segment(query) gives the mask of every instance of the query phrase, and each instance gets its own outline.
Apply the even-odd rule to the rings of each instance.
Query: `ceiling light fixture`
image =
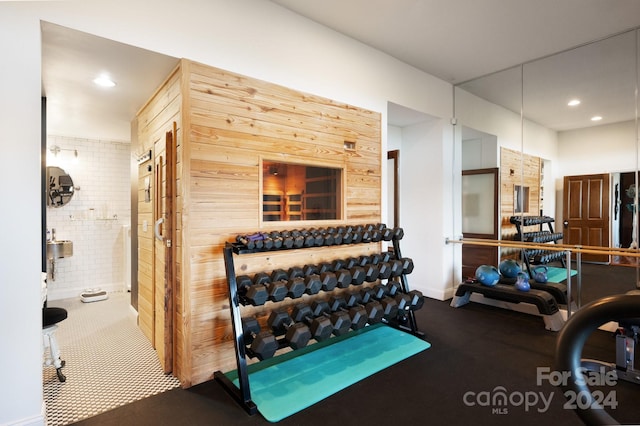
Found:
[[[599,116],[593,116],[591,119],[591,121],[598,121],[602,120],[603,117]]]
[[[578,99],[573,99],[568,102],[568,106],[576,106],[580,104],[582,102]]]
[[[113,87],[117,84],[115,82],[105,75],[103,75],[94,79],[93,82],[97,85],[101,86],[102,87]]]

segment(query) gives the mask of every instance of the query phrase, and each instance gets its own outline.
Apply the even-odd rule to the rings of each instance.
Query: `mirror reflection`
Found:
[[[51,207],[61,207],[67,204],[72,198],[74,194],[74,185],[71,176],[67,173],[62,168],[54,166],[49,166],[47,169],[47,205]]]
[[[461,161],[463,173],[489,167],[499,167],[499,205],[494,213],[501,240],[535,241],[534,233],[544,231],[546,225],[536,224],[521,230],[515,224],[529,216],[543,217],[554,228],[551,233],[561,237],[546,242],[606,248],[638,249],[637,185],[638,165],[638,101],[637,97],[639,45],[639,30],[629,31],[455,86],[456,137],[461,145]],[[639,274],[638,263],[635,257],[586,253],[580,257],[584,267],[582,303],[610,294],[619,294],[635,288]],[[543,256],[503,247],[495,250],[499,260],[513,258],[525,263],[563,267],[557,259],[546,262]],[[462,223],[469,221],[462,210]],[[571,269],[577,268],[574,255]]]
[[[270,161],[263,161],[262,213],[264,222],[279,221],[331,220],[341,219],[342,198],[341,194],[342,170],[337,168]]]

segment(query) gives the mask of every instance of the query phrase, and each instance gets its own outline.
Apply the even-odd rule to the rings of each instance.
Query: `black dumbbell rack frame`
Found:
[[[223,250],[225,268],[229,290],[229,301],[233,332],[237,368],[238,382],[238,387],[221,371],[214,372],[214,377],[232,397],[250,415],[257,414],[257,407],[251,398],[247,357],[248,353],[244,337],[244,332],[242,327],[241,308],[242,303],[241,296],[238,291],[234,262],[234,255],[240,255],[260,253],[269,253],[282,250],[303,250],[323,247],[316,247],[265,249],[247,249],[245,245],[238,243],[231,243],[227,242]],[[389,325],[424,339],[424,333],[418,329],[414,310],[407,310],[407,322],[402,324],[394,320],[385,322]],[[400,276],[402,292],[409,293],[408,281],[404,272]],[[397,259],[402,258],[398,239],[394,238],[392,242],[395,255]],[[363,241],[355,244],[367,244],[373,241]]]
[[[547,216],[512,216],[509,221],[516,226],[517,234],[516,239],[528,242],[543,243],[553,242],[556,245],[558,240],[563,239],[563,234],[554,232],[553,226],[554,218]],[[566,268],[566,263],[562,252],[554,251],[528,250],[524,247],[521,251],[521,258],[525,265],[531,278],[532,275],[531,265],[545,264],[557,260],[561,261],[562,266]],[[524,232],[524,227],[539,225],[539,232]],[[544,224],[548,227],[547,231],[543,230]]]

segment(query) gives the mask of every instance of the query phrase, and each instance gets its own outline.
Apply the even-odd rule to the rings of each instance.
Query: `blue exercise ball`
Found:
[[[500,273],[504,276],[508,278],[516,278],[519,272],[523,271],[522,270],[519,264],[515,260],[511,259],[505,259],[500,263],[499,268]]]
[[[475,274],[475,278],[482,284],[488,286],[495,286],[498,282],[500,278],[500,274],[499,270],[495,266],[489,265],[480,265],[476,270]]]

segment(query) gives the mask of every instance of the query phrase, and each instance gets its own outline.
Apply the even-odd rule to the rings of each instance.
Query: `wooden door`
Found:
[[[154,241],[154,337],[153,342],[165,374],[171,372],[173,367],[173,283],[174,279],[173,262],[173,231],[175,227],[173,204],[175,189],[173,184],[175,180],[175,123],[174,129],[166,133],[164,141],[156,142],[155,165],[155,203],[154,210],[155,214]]]
[[[564,193],[563,218],[563,244],[588,246],[609,247],[609,212],[610,174],[595,174],[593,175],[565,176],[563,188]],[[609,256],[601,255],[583,254],[582,260],[593,262],[609,262]]]
[[[139,233],[138,278],[138,320],[139,326],[156,351],[165,374],[173,371],[173,349],[174,283],[175,279],[173,245],[173,237],[175,226],[174,204],[175,188],[176,124],[173,129],[155,142],[152,157],[153,162],[151,167],[146,163],[140,168],[141,198],[139,202],[139,221],[142,225]],[[148,222],[152,222],[152,230],[148,233]]]

